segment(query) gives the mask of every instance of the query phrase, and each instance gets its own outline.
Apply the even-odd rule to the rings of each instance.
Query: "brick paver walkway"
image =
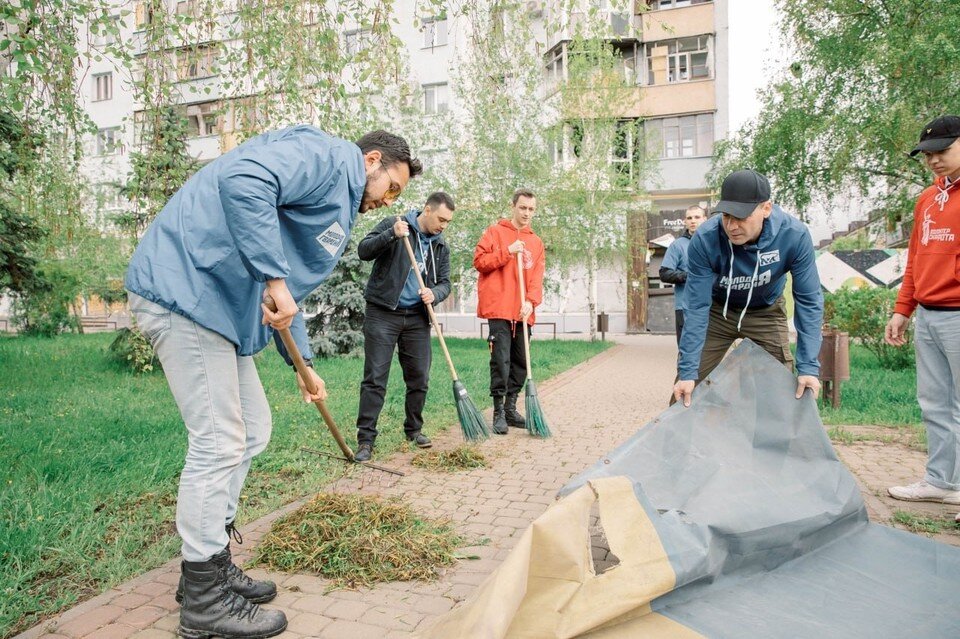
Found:
[[[462,551],[479,559],[462,561],[435,583],[387,583],[372,589],[329,591],[327,581],[308,575],[268,574],[258,570],[249,571],[253,576],[268,577],[279,583],[280,595],[267,606],[283,608],[290,622],[284,638],[319,637],[326,639],[389,639],[402,636],[462,601],[507,555],[520,534],[551,503],[557,490],[569,479],[619,443],[663,409],[672,384],[677,350],[673,336],[624,338],[619,346],[539,386],[541,401],[555,437],[539,441],[516,429],[481,445],[490,463],[488,468],[453,474],[427,472],[409,465],[413,453],[397,454],[388,463],[408,473],[403,479],[373,471],[361,471],[330,485],[329,490],[402,496],[424,515],[448,517],[456,522],[463,535],[477,544]],[[17,639],[79,639],[83,637],[161,639],[173,638],[180,613],[172,595],[179,575],[179,561],[173,561],[87,602],[20,635]],[[857,473],[873,520],[887,523],[896,508],[878,494],[892,481],[911,481],[922,472],[923,454],[904,445],[863,442],[838,448],[844,461]],[[239,562],[245,560],[276,518],[300,505],[296,503],[243,528],[244,546],[234,548]],[[461,443],[457,428],[435,440],[438,447],[453,447]],[[600,562],[610,559],[597,547],[594,556]],[[943,507],[930,506],[936,513],[949,514]]]

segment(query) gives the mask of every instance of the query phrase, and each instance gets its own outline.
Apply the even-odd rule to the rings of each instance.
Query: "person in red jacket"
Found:
[[[885,329],[885,342],[897,346],[903,345],[911,314],[916,310],[915,335],[917,374],[917,395],[928,436],[928,460],[924,478],[913,484],[888,488],[889,494],[895,499],[960,504],[960,279],[960,167],[960,116],[943,116],[932,121],[924,128],[919,143],[910,155],[924,154],[926,163],[936,176],[934,184],[922,192],[916,204],[905,273],[893,313]]]
[[[488,320],[489,330],[491,386],[490,392],[494,402],[493,433],[506,435],[510,426],[521,428],[526,424],[524,418],[516,409],[517,397],[526,380],[526,361],[521,324],[526,323],[526,331],[535,323],[535,309],[542,301],[542,284],[545,267],[545,252],[543,243],[529,226],[536,212],[537,201],[533,191],[517,188],[512,197],[511,218],[500,220],[486,230],[475,249],[474,266],[479,273],[477,316]],[[517,259],[517,254],[522,254],[526,297],[521,304]]]

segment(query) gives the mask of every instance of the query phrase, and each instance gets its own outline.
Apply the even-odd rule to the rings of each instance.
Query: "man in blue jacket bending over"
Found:
[[[679,380],[674,387],[674,399],[688,406],[696,383],[706,377],[720,362],[733,341],[739,338],[749,338],[792,370],[793,366],[783,293],[787,272],[792,273],[796,328],[798,334],[797,357],[798,384],[796,394],[798,400],[808,387],[817,398],[820,390],[818,357],[822,338],[823,299],[811,236],[805,225],[771,203],[770,184],[765,176],[749,169],[731,173],[723,182],[720,202],[714,209],[721,213],[703,223],[691,240],[687,255],[688,273],[685,292],[685,322],[680,343]]]
[[[185,637],[270,637],[284,631],[287,621],[282,611],[261,609],[258,605],[276,597],[275,584],[251,579],[232,563],[229,544],[239,498],[252,458],[265,449],[271,433],[271,414],[252,356],[266,346],[275,329],[289,328],[308,364],[312,356],[303,319],[296,305],[329,275],[346,246],[358,212],[392,205],[410,179],[423,171],[403,138],[383,131],[370,132],[354,144],[308,126],[296,126],[257,136],[202,168],[173,196],[147,230],[132,258],[124,284],[139,328],[155,349],[187,430],[188,448],[177,500],[177,528],[182,540],[182,575],[176,598],[181,601],[180,634]],[[303,380],[296,376],[305,401],[326,397],[323,381],[310,369],[318,394],[310,395]],[[266,292],[276,301],[276,313],[261,303]],[[291,360],[279,339],[276,346],[289,365]]]

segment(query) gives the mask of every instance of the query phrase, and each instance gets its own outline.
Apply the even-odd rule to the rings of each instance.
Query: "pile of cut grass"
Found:
[[[481,452],[474,447],[462,445],[454,449],[447,451],[432,451],[418,454],[411,463],[415,466],[429,470],[451,472],[487,467],[488,465],[486,458]]]
[[[442,567],[452,565],[457,559],[454,551],[464,543],[447,521],[433,520],[418,516],[410,507],[396,499],[386,500],[369,496],[321,493],[302,507],[275,522],[271,530],[258,547],[255,563],[271,569],[287,572],[310,572],[330,579],[337,586],[346,587],[368,586],[380,582],[436,579]]]

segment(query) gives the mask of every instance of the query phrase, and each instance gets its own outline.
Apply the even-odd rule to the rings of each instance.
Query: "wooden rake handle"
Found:
[[[532,369],[530,355],[529,338],[526,320],[522,318],[521,322],[522,326],[521,329],[523,334],[524,340],[525,355],[527,372],[527,377],[532,380]],[[523,261],[523,251],[520,251],[517,255],[518,276],[520,292],[520,300],[521,308],[526,301],[524,272]]]
[[[287,329],[277,329],[285,347],[294,364],[295,369],[303,381],[308,391],[312,394],[317,393],[318,389],[307,369],[308,368],[288,327]],[[327,407],[324,400],[318,399],[313,402],[320,412],[327,427],[347,460],[355,463],[354,453],[346,443],[332,416]],[[263,303],[273,312],[278,311],[274,300],[269,294],[264,294]]]
[[[438,337],[439,342],[454,381],[458,381],[458,377],[447,347],[433,308],[432,304],[425,304],[430,321]],[[420,289],[427,288],[419,269],[413,249],[408,236],[402,236],[402,240]],[[397,217],[398,222],[402,219],[399,215]]]

